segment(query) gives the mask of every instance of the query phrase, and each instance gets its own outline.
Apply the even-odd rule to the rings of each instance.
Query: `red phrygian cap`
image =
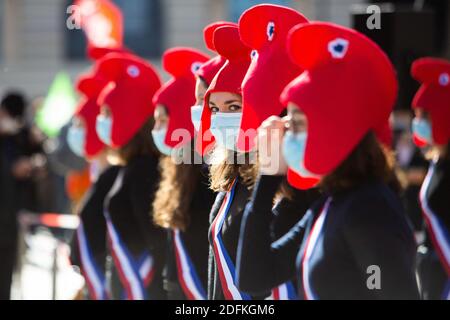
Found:
[[[370,130],[378,131],[385,126],[396,100],[398,87],[394,69],[386,55],[373,41],[354,30],[330,23],[315,22],[294,27],[288,37],[288,48],[291,58],[305,71],[287,86],[281,97],[283,103],[293,102],[301,108],[308,120],[308,134],[305,153],[305,168],[316,175],[326,175],[336,169]]]
[[[254,50],[252,57],[252,61],[242,84],[243,98],[243,111],[240,134],[236,146],[242,151],[248,151],[253,148],[256,130],[266,118],[272,115],[280,115],[285,108],[279,100],[280,95],[285,86],[303,71],[303,70],[290,59],[286,47],[287,36],[292,27],[308,21],[302,14],[290,8],[268,4],[261,4],[253,7],[244,12],[239,21],[239,31],[241,40]]]
[[[100,107],[97,102],[98,96],[108,82],[104,77],[97,73],[82,75],[78,80],[76,86],[77,89],[82,95],[74,116],[81,118],[84,122],[86,131],[85,152],[86,156],[89,158],[96,156],[99,152],[103,150],[105,146],[100,140],[96,131],[96,119],[100,111]]]
[[[154,107],[152,100],[155,93],[161,86],[161,81],[154,67],[143,59],[129,54],[118,54],[110,53],[98,62],[97,68],[97,72],[105,76],[109,82],[99,95],[98,102],[99,106],[107,106],[111,109],[113,123],[112,128],[111,139],[113,147],[121,147],[128,143],[131,139],[140,129],[143,125],[154,113]]]
[[[177,129],[185,129],[189,133],[189,137],[193,138],[194,132],[194,128],[191,120],[190,109],[195,103],[195,95],[196,73],[202,64],[210,58],[196,49],[179,47],[170,49],[165,52],[162,58],[163,69],[173,77],[161,87],[156,93],[153,98],[153,103],[155,106],[160,104],[167,108],[169,119],[168,128],[165,140],[166,144],[171,147],[179,146],[192,140],[181,140],[186,137],[172,136],[172,133]]]
[[[250,55],[251,49],[242,43],[239,36],[238,26],[227,25],[217,28],[214,33],[213,40],[214,46],[218,54],[227,60],[223,66],[216,75],[212,81],[205,95],[204,105],[198,137],[196,144],[196,149],[201,155],[205,154],[214,142],[214,138],[209,130],[211,122],[211,112],[209,106],[209,97],[212,92],[228,92],[236,94],[242,94],[241,88],[241,84],[250,63]]]
[[[429,113],[432,127],[432,132],[433,142],[440,145],[446,145],[450,140],[450,62],[446,60],[442,59],[428,57],[416,60],[413,64],[411,69],[411,73],[414,78],[422,84],[415,96],[412,103],[413,108],[420,108]]]
[[[209,60],[202,65],[197,72],[197,75],[206,81],[208,87],[212,81],[214,77],[227,60],[219,54],[213,58]],[[237,24],[223,21],[219,21],[206,26],[204,29],[204,41],[207,48],[213,52],[217,54],[214,44],[213,40],[214,32],[217,28],[224,26],[237,26]]]

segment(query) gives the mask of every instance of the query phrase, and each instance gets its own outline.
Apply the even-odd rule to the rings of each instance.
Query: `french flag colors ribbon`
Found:
[[[297,297],[296,290],[292,282],[287,282],[277,287],[272,290],[272,293],[269,299],[272,300],[297,300]]]
[[[139,274],[144,284],[144,287],[148,287],[152,281],[154,276],[155,271],[153,258],[150,254],[146,253],[145,253],[141,259],[140,263],[138,265]]]
[[[187,251],[185,247],[179,230],[173,230],[173,241],[175,252],[178,276],[179,282],[184,293],[189,300],[206,300],[206,294],[201,282],[199,278],[195,267],[191,260]]]
[[[224,245],[221,234],[222,227],[226,219],[234,197],[235,188],[238,180],[235,180],[230,189],[226,194],[221,207],[212,225],[212,238],[214,255],[220,279],[223,292],[226,300],[250,300],[250,296],[244,293],[240,292],[235,284],[235,267]]]
[[[450,237],[449,232],[438,216],[433,212],[428,203],[427,195],[434,172],[435,168],[435,163],[432,163],[420,191],[419,197],[423,213],[432,241],[440,259],[442,265],[450,279]],[[448,300],[450,299],[448,290],[444,294]]]
[[[103,271],[102,273],[93,257],[91,250],[88,243],[83,224],[84,223],[80,222],[77,229],[77,237],[80,256],[82,267],[83,274],[87,284],[90,296],[94,300],[105,300],[109,298],[106,288],[106,283]]]
[[[310,281],[310,273],[309,275],[310,267],[310,259],[313,252],[317,244],[319,238],[322,232],[323,227],[328,211],[330,203],[332,198],[328,198],[322,210],[314,224],[307,241],[303,258],[302,265],[302,279],[304,292],[304,296],[305,300],[318,300],[317,296],[314,291]]]
[[[125,246],[111,221],[108,211],[105,215],[107,223],[108,236],[111,248],[113,259],[119,275],[120,280],[125,289],[127,298],[130,300],[143,300],[147,298],[146,286],[146,282],[150,282],[153,274],[154,273],[153,262],[150,256],[140,264],[135,262],[131,254]]]
[[[435,163],[432,163],[429,170],[427,175],[423,183],[420,193],[420,201],[425,220],[429,229],[433,243],[438,253],[444,268],[449,276],[450,278],[450,240],[449,233],[445,226],[439,218],[431,209],[428,204],[427,195],[431,180],[434,174]]]

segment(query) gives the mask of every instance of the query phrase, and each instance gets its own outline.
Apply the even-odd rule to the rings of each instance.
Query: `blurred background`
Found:
[[[12,86],[26,91],[29,96],[33,97],[45,94],[56,72],[64,67],[73,77],[87,66],[85,51],[85,40],[81,30],[70,30],[66,28],[67,8],[74,1],[68,0],[0,0],[0,93]],[[202,30],[205,25],[215,20],[229,20],[236,21],[243,11],[254,4],[265,2],[286,5],[299,10],[312,20],[321,20],[334,22],[347,26],[354,26],[354,19],[352,13],[355,5],[367,5],[378,1],[355,0],[288,0],[266,1],[244,0],[113,0],[123,11],[125,26],[125,44],[139,55],[149,58],[157,64],[161,54],[166,48],[182,45],[204,48],[202,40]],[[423,18],[409,20],[401,17],[398,26],[382,26],[381,30],[388,29],[384,34],[396,37],[393,41],[400,42],[402,37],[408,37],[416,33],[407,31],[409,26],[418,29],[426,29],[427,37],[436,41],[435,46],[438,54],[449,57],[450,53],[449,23],[450,15],[449,0],[428,0],[422,1],[402,0],[390,2],[398,7],[405,6],[412,11],[414,5],[421,11],[432,11],[434,24],[430,27]],[[403,34],[393,34],[394,28],[404,28]]]
[[[8,270],[14,267],[15,273],[11,294],[12,299],[73,299],[83,284],[83,279],[72,267],[68,259],[70,252],[68,244],[78,221],[71,214],[89,186],[90,170],[85,161],[71,153],[64,139],[68,124],[78,100],[73,85],[78,76],[89,69],[92,63],[86,56],[86,38],[82,30],[68,28],[69,8],[74,0],[0,0],[0,262],[0,282],[8,281]],[[410,128],[411,118],[410,103],[418,85],[409,75],[410,65],[417,58],[427,56],[450,58],[450,0],[406,0],[388,1],[348,0],[286,0],[266,1],[244,0],[112,0],[123,12],[125,46],[160,68],[160,56],[166,49],[175,46],[189,46],[204,50],[202,30],[208,23],[219,20],[237,21],[243,11],[257,3],[273,3],[288,6],[298,10],[311,20],[329,21],[357,29],[377,42],[388,54],[396,68],[400,85],[399,97],[392,119],[394,137],[392,147],[397,156],[399,171],[405,188],[404,202],[420,243],[423,222],[418,199],[418,192],[424,178],[428,164],[422,152],[412,144]],[[367,23],[374,11],[380,13],[380,28],[369,28]],[[0,289],[0,300],[10,294]]]

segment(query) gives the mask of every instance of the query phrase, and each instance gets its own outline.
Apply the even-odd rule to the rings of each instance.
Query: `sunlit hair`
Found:
[[[256,153],[238,153],[231,151],[217,145],[212,152],[210,162],[212,164],[210,168],[210,188],[216,192],[229,191],[230,188],[233,182],[236,178],[240,177],[243,184],[252,189],[258,173],[258,166],[256,163]]]
[[[438,147],[439,146],[432,145],[428,147],[427,148],[424,152],[424,156],[426,160],[431,161],[439,157],[440,158],[446,160],[450,160],[450,140],[447,145]]]

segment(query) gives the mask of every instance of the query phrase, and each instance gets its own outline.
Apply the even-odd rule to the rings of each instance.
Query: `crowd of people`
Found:
[[[125,47],[88,49],[94,64],[89,73],[80,75],[76,85],[81,101],[64,137],[73,153],[88,162],[91,186],[74,208],[81,221],[72,242],[71,262],[79,267],[86,281],[83,298],[96,300],[117,299],[185,300],[408,299],[450,299],[450,131],[450,61],[428,57],[413,62],[411,75],[422,85],[412,101],[412,111],[393,114],[398,88],[395,69],[387,56],[376,43],[355,30],[327,22],[310,21],[298,11],[282,6],[261,4],[244,11],[238,23],[219,21],[205,27],[203,37],[209,54],[187,47],[173,47],[162,54],[162,67],[171,79],[163,84],[155,67]],[[33,155],[44,153],[39,143],[34,144],[21,120],[24,103],[18,95],[11,94],[2,101],[0,110],[1,184],[1,217],[0,248],[2,257],[14,256],[13,214],[27,204]],[[13,265],[1,264],[1,299],[5,296]]]

